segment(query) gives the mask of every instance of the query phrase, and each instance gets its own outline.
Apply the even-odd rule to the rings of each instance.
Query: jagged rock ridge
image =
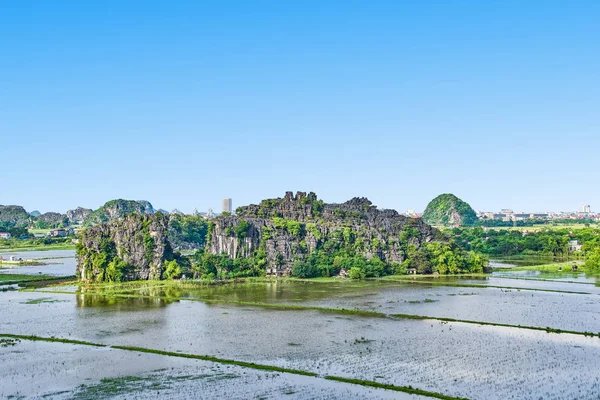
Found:
[[[89,226],[103,223],[115,220],[129,214],[154,214],[154,207],[147,201],[139,201],[116,199],[107,202],[101,207],[90,214],[85,218],[84,223]]]
[[[326,243],[343,240],[343,235],[351,235],[360,254],[367,258],[376,257],[387,263],[402,263],[406,257],[406,245],[411,245],[418,248],[433,240],[445,241],[445,237],[420,219],[414,219],[403,216],[394,210],[378,210],[367,198],[354,198],[342,204],[327,204],[317,198],[316,193],[287,192],[284,198],[264,200],[260,204],[238,208],[236,216],[222,216],[215,218],[206,251],[213,254],[226,254],[232,258],[247,257],[262,248],[266,253],[267,263],[266,274],[280,276],[290,275],[294,261],[303,259]],[[242,220],[247,228],[243,235],[238,231]]]
[[[86,219],[93,211],[93,210],[81,207],[77,207],[77,208],[73,210],[69,210],[65,213],[71,223],[82,224]]]

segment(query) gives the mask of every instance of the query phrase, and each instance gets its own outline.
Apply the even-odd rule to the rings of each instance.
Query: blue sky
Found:
[[[95,208],[112,198],[147,199],[160,209],[219,209],[222,197],[233,197],[234,207],[282,195],[287,190],[314,191],[327,202],[340,202],[355,196],[367,196],[379,207],[422,210],[439,193],[452,192],[480,210],[574,210],[583,202],[600,211],[598,151],[600,143],[600,2],[596,1],[213,1],[6,1],[0,3],[0,150],[4,166],[0,181],[0,204],[20,204],[29,209],[65,211],[80,205]]]

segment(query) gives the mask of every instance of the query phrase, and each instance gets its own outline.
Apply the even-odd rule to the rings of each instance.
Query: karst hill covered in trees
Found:
[[[441,194],[432,200],[427,206],[423,214],[423,220],[430,224],[438,226],[472,226],[476,224],[478,220],[476,213],[469,204],[452,194]]]
[[[79,249],[79,276],[87,280],[111,280],[113,275],[121,279],[154,279],[177,276],[183,274],[199,277],[292,276],[302,277],[335,276],[344,268],[352,278],[378,277],[391,274],[420,273],[454,273],[481,272],[485,265],[485,259],[473,252],[465,252],[457,247],[449,237],[427,224],[422,219],[405,217],[393,210],[378,210],[367,198],[354,198],[342,204],[326,204],[313,193],[287,192],[283,198],[263,200],[260,204],[237,208],[236,215],[222,215],[206,222],[206,235],[203,247],[187,263],[172,250],[169,217],[159,214],[137,214],[91,228],[84,232]]]

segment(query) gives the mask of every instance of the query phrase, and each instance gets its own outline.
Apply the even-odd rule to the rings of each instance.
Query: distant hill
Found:
[[[452,194],[443,194],[438,196],[429,203],[423,215],[423,220],[429,224],[433,225],[444,226],[458,225],[463,226],[473,226],[478,220],[475,212],[469,204]]]
[[[66,216],[66,215],[55,212],[47,212],[35,218],[36,221],[39,222],[50,225],[53,225],[60,224]]]
[[[32,217],[37,217],[41,215],[41,212],[37,210],[35,210],[29,213]]]
[[[29,222],[30,218],[30,214],[21,206],[13,205],[0,205],[0,222],[8,223],[14,226],[26,226]]]
[[[89,215],[92,214],[93,210],[85,208],[79,207],[77,207],[77,208],[73,210],[69,210],[66,212],[66,216],[68,217],[70,222],[74,224],[82,224]]]
[[[126,215],[131,214],[154,214],[155,210],[150,202],[144,200],[138,201],[119,199],[106,202],[103,206],[89,214],[84,220],[84,224],[89,226],[107,222],[121,218]]]

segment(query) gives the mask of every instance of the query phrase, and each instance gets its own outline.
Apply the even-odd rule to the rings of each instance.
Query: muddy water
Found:
[[[21,292],[0,293],[0,332],[19,334],[62,337],[116,345],[127,345],[221,357],[347,377],[416,387],[445,394],[476,399],[562,399],[567,398],[596,399],[600,393],[600,339],[519,329],[433,321],[396,320],[309,311],[270,310],[257,307],[145,298]],[[527,293],[526,301],[519,298],[526,291],[505,293],[498,289],[482,289],[443,287],[428,288],[361,283],[341,284],[285,283],[280,284],[260,284],[197,290],[207,297],[323,305],[330,307],[390,308],[430,314],[480,307],[477,316],[488,321],[495,304],[513,319],[521,314],[530,298],[537,301],[539,293]],[[594,296],[543,293],[544,298],[531,308],[546,309],[545,318],[565,305],[559,303],[567,296],[579,308]],[[166,368],[161,364],[150,360],[148,370],[138,371],[130,364],[141,358],[120,358],[124,371],[117,369],[114,376],[151,374],[154,369]],[[577,325],[576,320],[585,319],[585,324],[594,324],[591,308],[588,314],[573,312],[561,314],[565,324]],[[400,299],[424,299],[426,296],[441,300],[429,303],[403,303]],[[519,317],[534,325],[534,312]],[[170,295],[191,295],[188,291],[171,289]],[[476,295],[459,295],[460,291],[479,291]],[[87,382],[98,386],[101,374]],[[38,357],[23,355],[34,365]],[[309,394],[298,398],[315,398]],[[175,371],[176,376],[188,373]]]

